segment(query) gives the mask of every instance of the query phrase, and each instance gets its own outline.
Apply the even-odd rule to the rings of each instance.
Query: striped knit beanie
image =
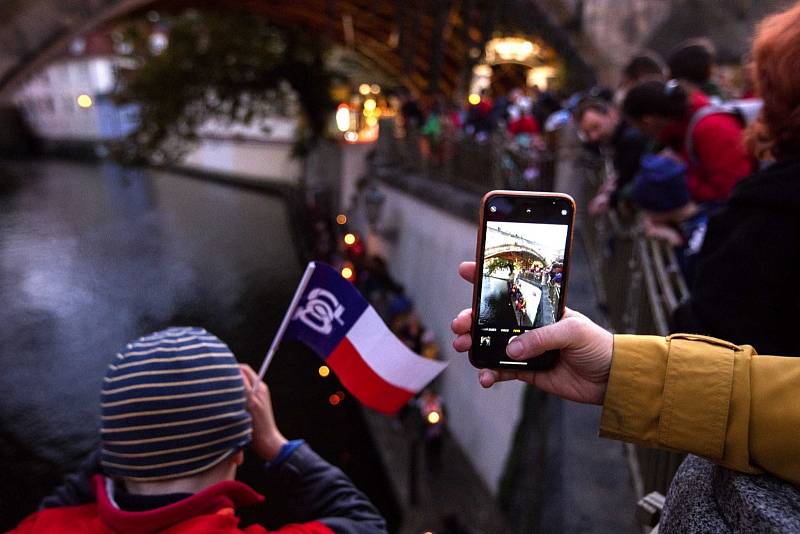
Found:
[[[190,327],[174,327],[141,338],[127,345],[125,350],[118,354],[108,369],[101,394],[101,462],[106,475],[142,481],[154,481],[190,476],[215,466],[250,442],[252,429],[251,418],[246,409],[244,385],[236,359],[226,344],[202,328]]]

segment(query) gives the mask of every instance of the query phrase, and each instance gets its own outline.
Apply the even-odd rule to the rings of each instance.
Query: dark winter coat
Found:
[[[750,344],[763,354],[800,356],[800,340],[795,331],[800,314],[800,157],[778,162],[740,182],[723,208],[710,218],[707,233],[696,264],[696,276],[691,288],[691,299],[676,310],[673,320],[673,330],[714,336],[738,344]]]

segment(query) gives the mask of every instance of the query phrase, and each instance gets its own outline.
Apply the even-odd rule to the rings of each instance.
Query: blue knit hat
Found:
[[[690,199],[686,175],[686,165],[674,158],[652,154],[641,157],[640,169],[635,178],[633,193],[634,202],[644,209],[653,212],[667,212],[681,207],[688,203]]]
[[[106,475],[142,481],[151,481],[185,477],[210,469],[249,443],[252,431],[251,418],[247,411],[244,384],[236,359],[226,344],[203,328],[189,327],[174,327],[138,339],[117,355],[107,371],[101,395],[101,462]]]

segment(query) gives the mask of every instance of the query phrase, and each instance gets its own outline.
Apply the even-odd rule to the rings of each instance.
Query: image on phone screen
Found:
[[[484,204],[478,257],[475,304],[476,312],[473,333],[473,346],[470,357],[475,366],[545,369],[555,361],[556,353],[524,362],[512,361],[505,353],[506,345],[516,337],[530,330],[552,324],[561,318],[567,280],[574,207],[573,201],[569,197],[524,194],[490,195]]]
[[[560,299],[568,225],[509,222],[487,222],[481,284],[481,299],[479,307],[479,325],[492,326],[534,328],[554,323]]]

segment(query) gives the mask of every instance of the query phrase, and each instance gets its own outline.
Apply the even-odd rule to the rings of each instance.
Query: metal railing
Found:
[[[606,311],[611,328],[618,333],[666,335],[670,333],[669,318],[677,306],[688,297],[689,292],[679,267],[673,247],[665,241],[647,238],[644,234],[640,218],[635,214],[629,214],[626,221],[616,211],[610,210],[602,215],[584,218],[582,232],[601,306]],[[628,450],[637,501],[654,492],[666,495],[673,477],[686,455],[629,445]],[[581,165],[577,171],[583,176],[588,198],[592,197],[607,177],[608,166],[596,161],[594,165]]]
[[[458,129],[444,129],[434,144],[417,130],[401,130],[393,117],[380,120],[380,135],[375,152],[375,164],[421,175],[431,180],[449,183],[481,194],[491,189],[552,190],[554,171],[554,158],[545,141],[540,149],[519,145],[500,125],[490,133],[479,135],[470,135]]]

